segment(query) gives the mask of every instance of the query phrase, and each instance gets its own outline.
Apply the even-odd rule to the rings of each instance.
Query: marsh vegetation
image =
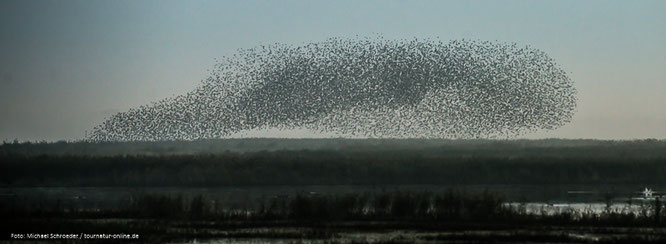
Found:
[[[3,232],[106,233],[111,232],[140,233],[144,242],[208,240],[213,241],[251,241],[374,242],[479,242],[490,241],[571,242],[590,241],[613,242],[658,242],[666,240],[666,228],[662,201],[630,201],[644,185],[654,187],[659,197],[659,187],[666,185],[666,142],[654,140],[636,141],[565,141],[559,140],[517,141],[377,140],[311,140],[244,139],[238,140],[150,143],[6,143],[0,146],[0,171],[3,187],[0,197]],[[550,212],[550,205],[598,207],[563,207]],[[567,190],[593,193],[573,196]]]

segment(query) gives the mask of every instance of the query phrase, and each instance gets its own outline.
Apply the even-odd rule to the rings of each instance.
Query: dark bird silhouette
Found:
[[[88,139],[93,141],[188,140],[225,137],[237,132],[263,128],[293,129],[304,128],[341,134],[375,137],[466,138],[493,137],[509,137],[541,129],[554,129],[570,121],[576,106],[575,88],[566,73],[545,53],[531,47],[520,47],[512,43],[485,42],[457,40],[446,43],[436,40],[387,40],[381,38],[332,38],[325,41],[298,46],[276,44],[241,50],[235,55],[218,61],[210,76],[194,91],[113,115],[93,130]]]

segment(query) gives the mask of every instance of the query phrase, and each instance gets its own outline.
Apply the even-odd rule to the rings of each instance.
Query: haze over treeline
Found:
[[[0,147],[0,155],[20,155],[29,156],[52,155],[78,155],[101,156],[126,155],[149,155],[147,156],[217,154],[229,152],[243,153],[248,152],[273,151],[287,150],[291,151],[314,150],[337,151],[379,151],[404,150],[424,152],[429,151],[440,153],[452,153],[470,155],[480,152],[486,155],[501,156],[551,156],[584,155],[610,157],[629,154],[638,157],[666,156],[666,150],[661,151],[658,149],[666,149],[666,140],[649,139],[641,140],[589,140],[552,139],[530,140],[489,140],[485,139],[465,140],[435,139],[356,139],[334,138],[303,138],[299,139],[281,138],[237,138],[235,139],[219,139],[188,141],[126,142],[91,142],[81,141],[69,142],[65,141],[53,142],[9,142],[5,141]]]
[[[293,185],[367,185],[424,184],[666,184],[666,140],[619,141],[569,140],[522,140],[500,141],[478,140],[414,140],[288,139],[236,139],[187,142],[59,143],[49,144],[11,143],[0,146],[2,184],[9,186],[112,186],[134,187],[157,186],[258,186]]]

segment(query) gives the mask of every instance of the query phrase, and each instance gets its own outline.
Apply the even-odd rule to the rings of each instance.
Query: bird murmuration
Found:
[[[576,91],[571,80],[545,52],[529,47],[519,47],[515,44],[477,41],[396,40],[386,40],[382,38],[348,39],[333,38],[326,41],[297,46],[278,44],[239,50],[234,56],[225,58],[218,62],[210,75],[194,91],[115,114],[94,129],[88,139],[96,141],[145,141],[223,138],[238,132],[267,128],[288,129],[305,128],[317,131],[362,137],[471,138],[510,137],[537,130],[558,128],[571,120],[576,106]]]

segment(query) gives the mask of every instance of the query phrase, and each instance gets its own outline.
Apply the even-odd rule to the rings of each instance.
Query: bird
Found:
[[[289,129],[302,128],[339,135],[401,138],[479,138],[512,137],[540,129],[553,129],[568,123],[572,118],[576,105],[576,89],[566,72],[545,53],[533,47],[495,41],[453,40],[447,42],[437,39],[420,38],[391,40],[380,37],[358,38],[334,37],[321,41],[295,45],[275,43],[240,50],[234,55],[217,59],[209,75],[192,91],[114,114],[86,133],[88,141],[135,141],[192,140],[222,138],[241,132],[265,128]]]

